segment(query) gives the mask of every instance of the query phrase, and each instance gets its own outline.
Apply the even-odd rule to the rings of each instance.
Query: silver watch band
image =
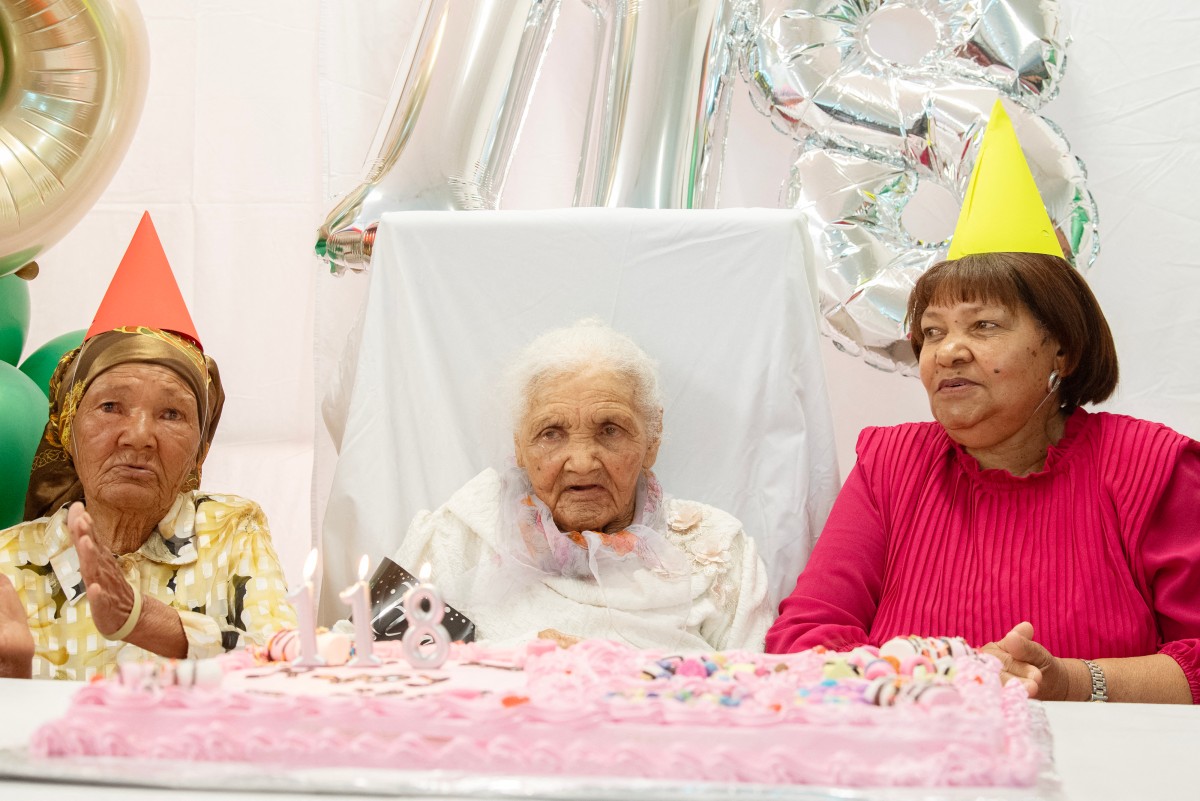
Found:
[[[1089,670],[1091,677],[1091,696],[1089,700],[1092,702],[1107,702],[1108,700],[1106,679],[1103,670],[1096,663],[1089,660],[1082,660]]]

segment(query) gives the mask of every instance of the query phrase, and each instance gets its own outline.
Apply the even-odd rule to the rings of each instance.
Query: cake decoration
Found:
[[[507,775],[604,776],[821,785],[1028,786],[1036,782],[1043,755],[1033,740],[1027,696],[1019,682],[1001,686],[999,661],[953,640],[914,640],[840,653],[820,649],[782,656],[740,651],[678,654],[636,650],[611,641],[585,640],[567,649],[539,641],[510,649],[455,643],[445,664],[432,669],[409,666],[399,642],[375,643],[381,666],[368,670],[267,661],[286,635],[279,635],[268,648],[195,663],[145,663],[122,667],[119,678],[83,686],[64,717],[41,728],[30,743],[32,755],[49,758],[103,755],[143,759],[146,742],[153,742],[156,758],[256,762],[282,765],[468,771]],[[179,731],[203,732],[203,736],[180,738]]]
[[[360,559],[358,580],[339,594],[339,598],[352,607],[351,619],[354,631],[354,656],[347,664],[353,667],[373,668],[379,665],[379,661],[373,654],[373,633],[369,611],[370,605],[370,593],[366,577],[369,571],[370,559],[365,553]]]
[[[376,640],[401,640],[408,626],[408,620],[404,611],[403,601],[407,592],[418,584],[418,579],[407,570],[390,559],[384,557],[370,580],[371,620]],[[450,640],[456,642],[472,642],[475,637],[475,627],[472,621],[452,606],[446,605],[442,624],[446,629]]]

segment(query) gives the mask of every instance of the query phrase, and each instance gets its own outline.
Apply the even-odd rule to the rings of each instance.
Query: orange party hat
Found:
[[[150,216],[145,212],[107,290],[93,321],[85,336],[85,341],[97,334],[127,326],[143,326],[170,331],[190,340],[202,349],[196,330]]]

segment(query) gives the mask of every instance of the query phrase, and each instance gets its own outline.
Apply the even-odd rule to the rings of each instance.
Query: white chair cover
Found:
[[[507,409],[500,409],[493,388],[508,359],[540,332],[595,315],[636,340],[660,364],[664,393],[664,438],[655,471],[667,493],[721,507],[738,517],[758,545],[770,577],[773,604],[790,592],[840,486],[831,416],[818,340],[817,317],[803,217],[786,209],[692,210],[566,209],[553,211],[401,212],[384,216],[376,242],[359,342],[343,375],[349,386],[335,387],[325,414],[340,450],[323,526],[322,621],[331,621],[347,613],[335,594],[353,580],[361,553],[377,558],[394,553],[415,512],[436,507],[483,468],[510,465],[513,445]]]

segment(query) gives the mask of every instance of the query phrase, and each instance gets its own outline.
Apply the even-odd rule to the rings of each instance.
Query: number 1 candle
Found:
[[[379,659],[373,655],[373,633],[371,625],[370,600],[370,591],[366,579],[369,569],[369,557],[363,554],[359,567],[359,580],[339,594],[340,599],[351,606],[355,635],[355,655],[347,665],[351,667],[372,667],[380,664]]]
[[[287,596],[297,614],[300,643],[300,656],[292,663],[297,666],[307,667],[324,665],[325,661],[317,651],[314,600],[315,594],[313,578],[318,568],[319,558],[319,549],[313,548],[306,559],[303,576],[304,580],[300,587]]]

